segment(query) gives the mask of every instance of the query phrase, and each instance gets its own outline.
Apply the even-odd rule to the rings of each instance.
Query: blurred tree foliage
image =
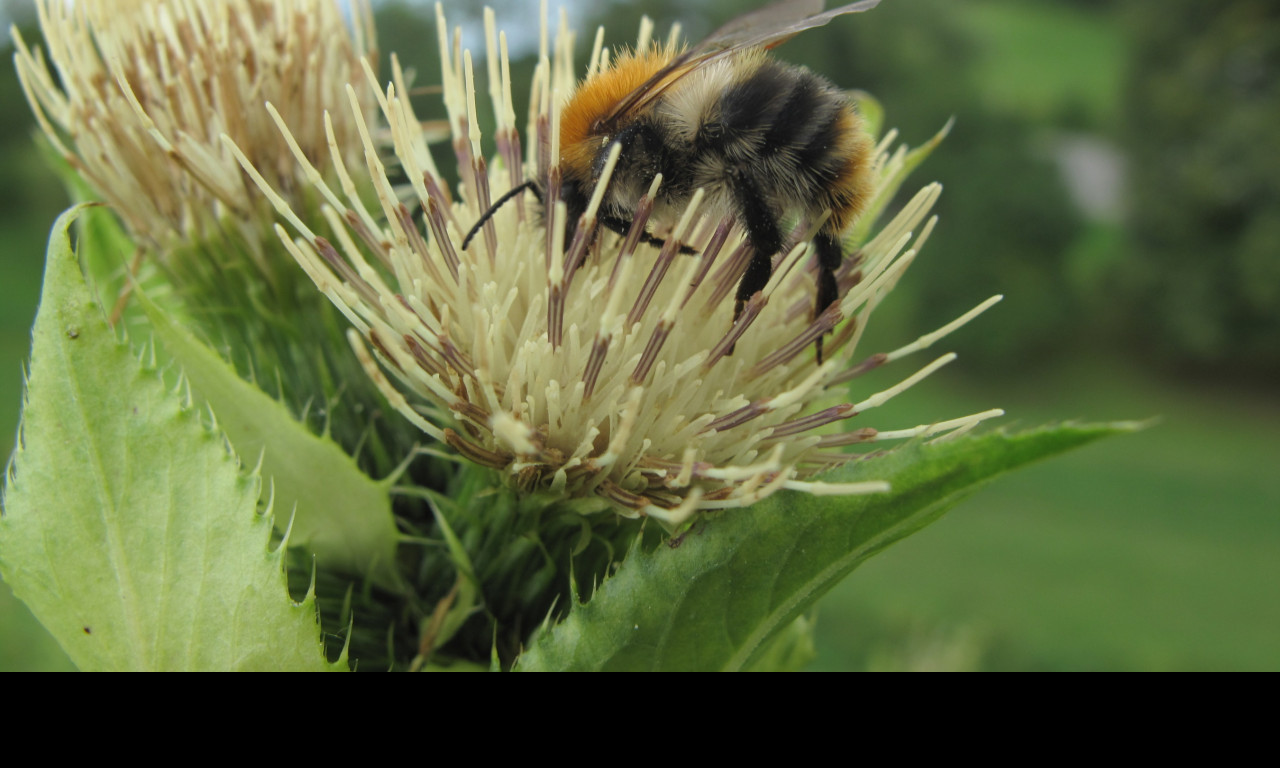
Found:
[[[39,227],[41,238],[47,230],[54,215],[68,203],[57,178],[50,172],[44,158],[33,150],[34,120],[25,100],[19,80],[11,66],[0,77],[0,121],[0,155],[5,165],[5,183],[0,185],[0,220],[6,220],[14,225]],[[21,33],[30,44],[40,44],[40,34],[29,15],[21,14],[17,17],[27,22],[21,28]],[[12,62],[13,46],[6,41],[0,48],[5,62]],[[36,213],[48,215],[48,219],[33,220]],[[34,257],[43,258],[43,252]]]
[[[1136,37],[1126,103],[1125,139],[1132,162],[1131,255],[1119,273],[1119,303],[1133,323],[1137,339],[1166,362],[1272,377],[1280,368],[1280,7],[1272,0],[1235,0],[1219,3],[1179,0],[1156,4],[1135,0],[1126,9]]]
[[[833,77],[840,84],[869,91],[884,103],[888,124],[899,126],[906,141],[918,145],[952,116],[957,120],[950,136],[919,172],[918,182],[936,178],[945,188],[937,210],[941,226],[922,254],[922,265],[908,274],[895,301],[912,300],[908,329],[918,330],[943,325],[992,293],[1006,293],[1006,300],[974,331],[948,340],[963,355],[982,358],[983,362],[1014,361],[1023,366],[1058,353],[1075,304],[1062,279],[1067,251],[1081,229],[1080,217],[1034,127],[1024,116],[987,109],[973,69],[978,42],[968,35],[960,20],[964,5],[944,0],[885,3],[824,40],[825,63],[815,62],[810,66]]]
[[[0,165],[4,170],[3,182],[0,186],[0,238],[4,244],[0,262],[0,352],[0,392],[7,392],[10,381],[20,387],[22,379],[19,361],[25,358],[30,326],[38,300],[47,232],[56,215],[68,205],[68,197],[57,177],[51,172],[42,151],[37,151],[35,124],[14,69],[10,65],[6,71],[0,67]],[[7,440],[13,435],[8,427],[16,423],[18,399],[0,403],[0,440]],[[39,41],[40,36],[29,14],[17,13],[11,17],[22,22],[21,33],[28,42]],[[0,61],[12,62],[13,46],[6,42],[0,45]],[[12,15],[17,9],[11,4],[6,6]]]

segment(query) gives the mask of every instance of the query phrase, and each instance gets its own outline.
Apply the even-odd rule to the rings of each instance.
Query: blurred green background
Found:
[[[886,0],[874,12],[840,19],[781,48],[778,55],[877,96],[906,141],[918,145],[955,115],[956,128],[914,180],[943,182],[940,228],[875,322],[867,351],[887,350],[954,317],[995,292],[1007,300],[946,342],[962,356],[958,362],[866,419],[865,425],[896,429],[998,406],[1008,410],[1005,426],[1028,427],[1055,420],[1158,419],[1151,427],[1004,478],[960,505],[940,522],[869,562],[821,602],[815,669],[1100,670],[1280,669],[1280,141],[1280,8],[1270,0],[1042,0]],[[0,243],[0,436],[15,434],[30,327],[38,298],[45,236],[66,200],[32,149],[32,120],[11,69],[0,75]],[[677,18],[693,39],[755,3],[658,1],[568,4],[584,62],[591,29],[607,15],[613,45],[631,40],[642,12],[656,19],[660,35]],[[395,2],[378,5],[380,45],[417,68],[419,84],[435,81],[435,32],[428,5]],[[0,670],[68,669],[66,658],[20,603],[0,586]],[[528,1],[494,3],[516,50],[531,43]],[[480,5],[445,2],[450,21],[468,29],[467,45],[480,48]],[[0,3],[12,20],[30,29],[30,0]]]

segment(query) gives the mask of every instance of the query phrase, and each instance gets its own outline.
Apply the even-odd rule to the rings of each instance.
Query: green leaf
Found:
[[[820,497],[781,492],[752,507],[726,511],[720,518],[697,524],[675,547],[662,546],[652,551],[633,550],[615,576],[602,584],[588,603],[575,605],[563,621],[536,637],[518,661],[519,670],[737,670],[761,668],[776,647],[771,643],[818,599],[870,556],[939,518],[951,505],[989,479],[1017,467],[1112,434],[1132,430],[1133,424],[1052,427],[1015,435],[999,433],[932,444],[912,443],[884,456],[859,463],[824,479],[840,482],[880,479],[890,481],[893,490],[885,494],[851,497]]]
[[[814,640],[815,623],[811,617],[802,615],[786,626],[781,632],[777,633],[753,659],[745,671],[802,671],[817,655]]]
[[[404,584],[395,567],[398,537],[391,506],[392,478],[376,481],[363,474],[352,457],[326,436],[317,436],[293,417],[288,408],[239,376],[233,367],[139,291],[137,296],[166,352],[179,364],[195,395],[207,401],[237,454],[248,462],[261,458],[260,471],[273,485],[276,506],[283,511],[293,510],[291,544],[300,545],[317,556],[320,567],[365,577],[391,591],[404,591]]]
[[[33,333],[33,352],[19,445],[9,468],[0,523],[0,573],[83,670],[319,670],[345,668],[345,658],[332,666],[325,659],[313,595],[295,604],[288,594],[281,547],[271,549],[271,516],[257,513],[261,479],[243,471],[221,435],[206,427],[198,410],[164,384],[159,374],[138,362],[128,344],[118,340],[90,295],[66,231],[81,209],[76,207],[59,218],[52,232],[40,309]]]
[[[854,101],[863,120],[863,127],[869,136],[879,139],[883,130],[885,114],[884,109],[879,100],[867,92],[859,90],[849,91],[850,98]]]

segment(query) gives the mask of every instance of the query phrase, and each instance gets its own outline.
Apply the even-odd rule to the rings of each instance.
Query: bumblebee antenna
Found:
[[[462,243],[462,250],[466,250],[473,239],[483,226],[487,222],[494,216],[500,207],[527,189],[531,191],[538,200],[542,202],[541,196],[533,180],[529,180],[513,188],[501,196],[485,211],[468,232]]]

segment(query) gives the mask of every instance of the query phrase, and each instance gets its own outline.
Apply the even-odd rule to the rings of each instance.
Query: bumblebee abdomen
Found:
[[[743,185],[751,186],[747,193],[776,215],[789,211],[816,214],[832,209],[832,225],[844,226],[861,211],[870,192],[870,156],[873,146],[847,96],[828,81],[804,68],[775,61],[760,51],[750,51],[692,77],[670,98],[662,124],[678,127],[668,137],[673,142],[688,142],[690,165],[670,169],[683,178],[671,191],[704,187],[714,196],[723,194],[725,207],[742,209]]]
[[[755,68],[753,73],[725,90],[719,101],[716,120],[723,128],[726,148],[740,145],[763,157],[796,151],[807,152],[813,147],[822,148],[829,144],[830,135],[840,113],[847,109],[845,97],[827,82],[807,70],[766,59]]]

